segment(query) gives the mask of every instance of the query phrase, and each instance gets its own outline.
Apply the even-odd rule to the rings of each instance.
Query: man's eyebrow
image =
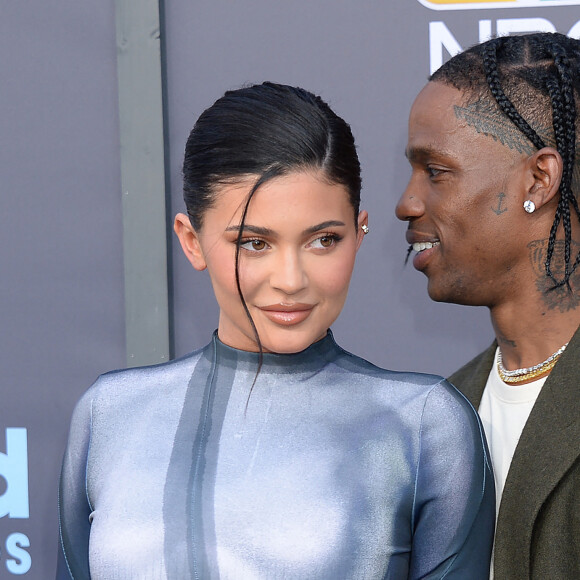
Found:
[[[405,157],[411,162],[423,162],[434,157],[443,158],[453,158],[452,154],[438,147],[431,145],[426,145],[422,146],[410,146],[405,149]]]
[[[410,161],[415,161],[423,159],[428,156],[433,152],[432,148],[427,146],[423,146],[419,147],[415,146],[406,147],[404,152],[406,158]]]

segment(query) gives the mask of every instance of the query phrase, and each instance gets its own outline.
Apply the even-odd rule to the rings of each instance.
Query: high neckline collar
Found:
[[[288,354],[272,353],[263,353],[261,368],[260,372],[279,372],[283,370],[291,371],[300,369],[305,370],[312,370],[325,365],[343,352],[335,341],[330,328],[325,337],[311,345],[301,352]],[[237,364],[246,363],[255,368],[259,363],[260,355],[256,352],[245,351],[231,347],[223,343],[219,338],[216,330],[213,334],[212,341],[208,346],[211,350],[208,355],[213,354],[220,363],[225,364],[232,363]]]

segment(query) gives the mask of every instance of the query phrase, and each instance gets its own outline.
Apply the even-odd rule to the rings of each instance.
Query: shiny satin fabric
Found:
[[[439,578],[479,580],[488,577],[494,520],[494,482],[479,420],[471,405],[447,381],[433,375],[385,371],[341,349],[330,334],[298,355],[265,354],[258,375],[258,355],[229,348],[214,335],[212,343],[182,359],[156,366],[104,374],[80,400],[73,416],[60,487],[61,549],[58,578],[109,580],[122,579],[301,579],[356,580]]]

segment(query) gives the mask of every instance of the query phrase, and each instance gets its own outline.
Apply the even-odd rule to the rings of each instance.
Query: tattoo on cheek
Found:
[[[580,304],[580,296],[577,290],[580,286],[580,273],[577,269],[570,279],[571,292],[565,285],[555,289],[552,280],[546,276],[545,264],[548,246],[548,239],[531,241],[528,245],[530,258],[536,278],[536,286],[542,297],[544,302],[549,309],[565,312],[576,309]],[[564,275],[564,242],[558,239],[555,243],[551,267],[552,272],[557,279],[561,279]],[[580,248],[580,244],[572,240],[571,254],[575,255]]]
[[[507,207],[503,207],[503,201],[505,197],[506,197],[504,192],[500,192],[497,197],[498,197],[498,203],[497,207],[491,207],[492,211],[498,215],[500,215],[505,212],[507,211]]]

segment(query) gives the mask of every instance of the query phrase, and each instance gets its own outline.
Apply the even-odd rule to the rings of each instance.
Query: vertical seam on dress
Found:
[[[90,500],[88,492],[88,479],[87,475],[88,471],[88,460],[92,436],[93,418],[93,399],[91,401],[89,428],[89,441],[87,446],[87,450],[85,462],[85,475],[84,479],[85,487],[85,494],[89,508],[93,512],[93,507]],[[65,548],[63,533],[61,511],[61,500],[60,487],[59,485],[58,504],[59,536],[60,544],[64,560],[71,579],[74,580],[74,577]],[[61,474],[61,480],[62,478],[62,472]]]
[[[419,433],[418,434],[419,440],[419,444],[417,456],[417,461],[413,493],[413,500],[411,514],[411,530],[412,536],[414,536],[415,530],[415,514],[417,495],[417,491],[419,474],[421,458],[422,444],[423,420],[424,415],[428,397],[431,391],[430,389],[425,399],[421,413]]]
[[[93,430],[93,412],[94,398],[91,401],[90,413],[89,430],[89,439],[87,447],[86,459],[85,464],[85,491],[87,502],[91,511],[95,511],[89,496],[88,483],[88,468],[91,445]]]
[[[58,505],[59,533],[59,537],[60,545],[65,563],[69,573],[71,579],[75,580],[74,579],[69,563],[64,544],[62,524],[61,509],[61,500],[60,487],[59,485]]]
[[[213,390],[215,376],[217,365],[217,351],[215,339],[212,342],[213,356],[212,365],[210,374],[209,385],[205,404],[205,408],[200,415],[202,423],[200,426],[201,430],[200,435],[200,445],[197,451],[197,455],[195,461],[195,467],[193,472],[191,509],[189,511],[191,517],[194,510],[197,506],[197,491],[195,487],[195,482],[197,478],[201,456],[203,452],[207,421],[210,407],[211,394]],[[196,580],[200,580],[196,555],[197,554],[196,545],[196,539],[194,531],[194,526],[192,529],[191,539],[192,537],[193,572]],[[201,482],[200,484],[200,492],[201,490]]]

